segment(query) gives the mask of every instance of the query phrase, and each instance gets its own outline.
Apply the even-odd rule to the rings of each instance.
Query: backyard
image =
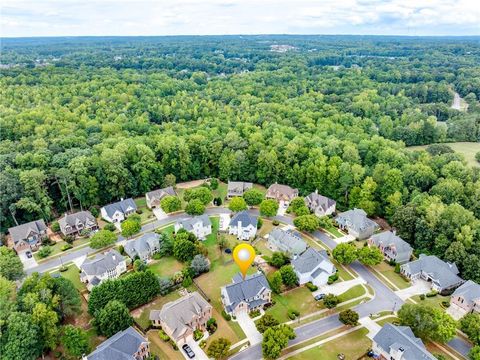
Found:
[[[74,264],[70,264],[72,265],[69,265],[67,270],[63,272],[55,272],[51,274],[59,274],[63,277],[70,280],[74,284],[75,288],[81,292],[82,291],[86,290],[86,288],[85,284],[80,281],[80,276],[78,267]]]
[[[175,273],[182,270],[184,265],[173,257],[164,257],[159,260],[154,260],[154,262],[149,265],[149,269],[159,276],[164,277],[171,277]]]
[[[137,206],[137,209],[142,211],[140,215],[142,225],[143,224],[152,221],[156,218],[155,217],[152,211],[148,208],[146,204],[146,199],[144,195],[143,197],[139,197],[135,199],[134,200]]]

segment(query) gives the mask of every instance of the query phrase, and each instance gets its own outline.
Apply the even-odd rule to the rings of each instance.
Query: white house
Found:
[[[115,223],[123,221],[127,217],[132,214],[137,210],[137,206],[132,198],[127,198],[129,199],[122,200],[118,202],[107,205],[101,208],[101,214],[102,218],[109,222]]]
[[[332,262],[329,260],[327,252],[324,250],[319,251],[310,247],[306,251],[291,262],[295,272],[299,280],[299,284],[302,285],[308,282],[312,282],[315,286],[321,286],[326,285],[330,276],[336,273],[336,269]]]
[[[205,240],[207,236],[212,233],[212,224],[208,215],[204,214],[204,215],[194,217],[190,219],[186,219],[178,221],[175,225],[175,232],[177,232],[182,228],[189,232],[194,234],[197,238],[201,240]]]
[[[90,292],[94,286],[99,285],[102,281],[119,277],[123,273],[127,270],[126,262],[123,256],[115,250],[112,249],[104,254],[99,254],[93,259],[86,259],[80,266],[81,273],[80,274],[80,279],[82,282],[87,284],[87,288]]]
[[[241,211],[233,216],[230,222],[228,230],[230,235],[234,235],[240,240],[249,240],[254,238],[256,234],[257,230],[257,220],[258,222],[257,216],[250,215],[247,211]]]

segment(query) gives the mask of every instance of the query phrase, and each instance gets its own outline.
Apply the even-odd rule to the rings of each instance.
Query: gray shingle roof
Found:
[[[366,212],[362,209],[355,208],[339,214],[335,219],[339,224],[353,229],[359,232],[371,227],[379,227],[376,223],[368,218]]]
[[[95,351],[94,351],[87,356],[87,360],[129,360],[136,359],[133,355],[137,352],[142,343],[146,343],[149,342],[132,327],[130,327],[125,330],[117,333],[98,346]]]
[[[246,191],[252,188],[253,184],[250,182],[230,181],[228,181],[227,190],[228,194],[232,194],[241,196]]]
[[[269,241],[270,241],[279,248],[279,250],[288,252],[288,253],[297,255],[300,254],[306,250],[307,246],[306,242],[302,239],[300,235],[290,230],[286,231],[277,227],[272,230],[269,234]]]
[[[310,247],[302,254],[294,260],[293,259],[292,264],[295,270],[301,273],[307,273],[311,272],[317,268],[324,261],[324,268],[334,266],[329,259],[326,250],[321,250],[319,251],[315,249]]]
[[[113,249],[104,254],[99,254],[93,259],[85,259],[79,268],[86,274],[92,276],[98,275],[99,276],[103,274],[109,270],[117,267],[124,259],[122,255],[118,252]]]
[[[149,192],[146,193],[146,196],[151,200],[155,199],[156,200],[160,200],[167,196],[175,196],[177,195],[172,186],[160,189],[159,189]]]
[[[89,224],[95,224],[96,220],[93,216],[90,211],[82,211],[71,214],[67,214],[58,220],[58,222],[63,233],[65,231],[65,227],[66,225],[70,225],[71,227],[75,227],[80,223],[84,225],[84,226],[87,225],[87,221]]]
[[[415,337],[415,336],[410,328],[406,326],[397,326],[387,323],[382,328],[375,336],[373,340],[378,346],[386,352],[389,353],[391,349],[398,350],[403,349],[403,355],[402,359],[407,360],[434,360],[436,359],[431,353],[427,351],[424,345],[420,339]]]
[[[399,261],[403,260],[408,261],[412,253],[412,247],[406,242],[394,233],[391,231],[386,231],[378,234],[372,235],[371,239],[373,244],[378,247],[389,248],[395,248],[396,253],[396,257]]]
[[[192,322],[193,317],[203,317],[202,315],[211,305],[197,292],[193,292],[177,300],[165,304],[160,311],[150,311],[150,320],[160,320],[166,323],[173,332],[173,337],[177,337],[183,335],[187,329],[194,330],[188,324]]]
[[[291,188],[291,187],[287,185],[280,184],[274,183],[276,184],[273,184],[268,188],[266,196],[278,199],[288,200],[292,201],[291,200],[297,196],[298,196],[298,189]]]
[[[321,208],[324,212],[330,208],[331,206],[336,205],[336,201],[333,200],[320,194],[316,191],[317,192],[313,192],[306,197],[305,198],[306,205],[311,209],[313,210],[314,209]]]
[[[206,227],[210,225],[211,225],[211,221],[208,215],[207,214],[203,214],[203,215],[192,217],[194,218],[181,220],[180,219],[179,223],[185,230],[190,231],[193,229],[193,225],[199,222],[203,223],[202,224],[202,227]]]
[[[119,212],[125,213],[129,207],[133,208],[134,210],[138,209],[133,199],[129,198],[124,200],[104,206],[105,211],[109,217],[112,217],[116,211],[121,211]]]
[[[224,287],[228,295],[229,303],[229,311],[234,308],[240,303],[244,301],[248,303],[251,308],[255,307],[253,301],[254,297],[261,294],[265,291],[271,291],[267,279],[263,273],[258,272],[258,273],[252,275],[246,276],[244,280],[240,273],[235,275],[233,279],[233,283]]]
[[[443,289],[447,289],[456,285],[457,285],[463,281],[457,274],[459,273],[457,266],[453,263],[449,263],[445,262],[433,255],[428,256],[423,254],[421,254],[418,260],[413,261],[403,265],[402,266],[406,271],[412,275],[417,274],[423,271],[428,274],[432,278],[434,283]]]
[[[150,254],[155,248],[159,250],[159,240],[160,236],[155,233],[146,233],[136,239],[130,240],[125,243],[124,248],[125,251],[132,259],[143,254]]]
[[[25,240],[32,231],[37,234],[47,229],[46,225],[43,219],[38,220],[23,224],[8,229],[10,235],[15,244],[20,241]]]
[[[469,280],[463,284],[458,288],[455,291],[452,295],[453,296],[462,296],[469,305],[472,306],[474,302],[480,299],[480,285],[470,280]]]
[[[241,211],[234,215],[230,222],[230,226],[237,226],[240,221],[242,225],[242,227],[246,227],[250,225],[257,226],[257,221],[258,217],[253,215],[251,215],[246,211]]]

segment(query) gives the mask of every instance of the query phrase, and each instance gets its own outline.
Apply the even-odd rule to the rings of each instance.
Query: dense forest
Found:
[[[278,182],[298,187],[303,195],[316,189],[337,201],[340,210],[355,206],[364,208],[369,215],[386,218],[418,252],[432,253],[457,262],[464,277],[480,281],[480,170],[468,165],[461,155],[444,146],[432,146],[426,151],[408,151],[406,146],[455,141],[480,141],[480,42],[478,38],[423,38],[324,36],[213,36],[209,37],[3,39],[0,85],[1,142],[0,147],[1,229],[37,218],[51,220],[69,208],[68,196],[75,207],[86,209],[130,196],[139,196],[162,185],[165,175],[172,174],[180,181],[214,176],[224,180],[245,180],[267,185]],[[468,103],[468,111],[459,111],[451,108],[455,91]]]

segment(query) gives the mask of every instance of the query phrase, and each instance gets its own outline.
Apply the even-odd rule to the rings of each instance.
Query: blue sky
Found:
[[[344,0],[211,0],[141,0],[137,1],[129,0],[1,0],[0,31],[2,37],[39,36],[127,35],[166,35],[251,34],[366,34],[389,35],[480,35],[480,0]]]

